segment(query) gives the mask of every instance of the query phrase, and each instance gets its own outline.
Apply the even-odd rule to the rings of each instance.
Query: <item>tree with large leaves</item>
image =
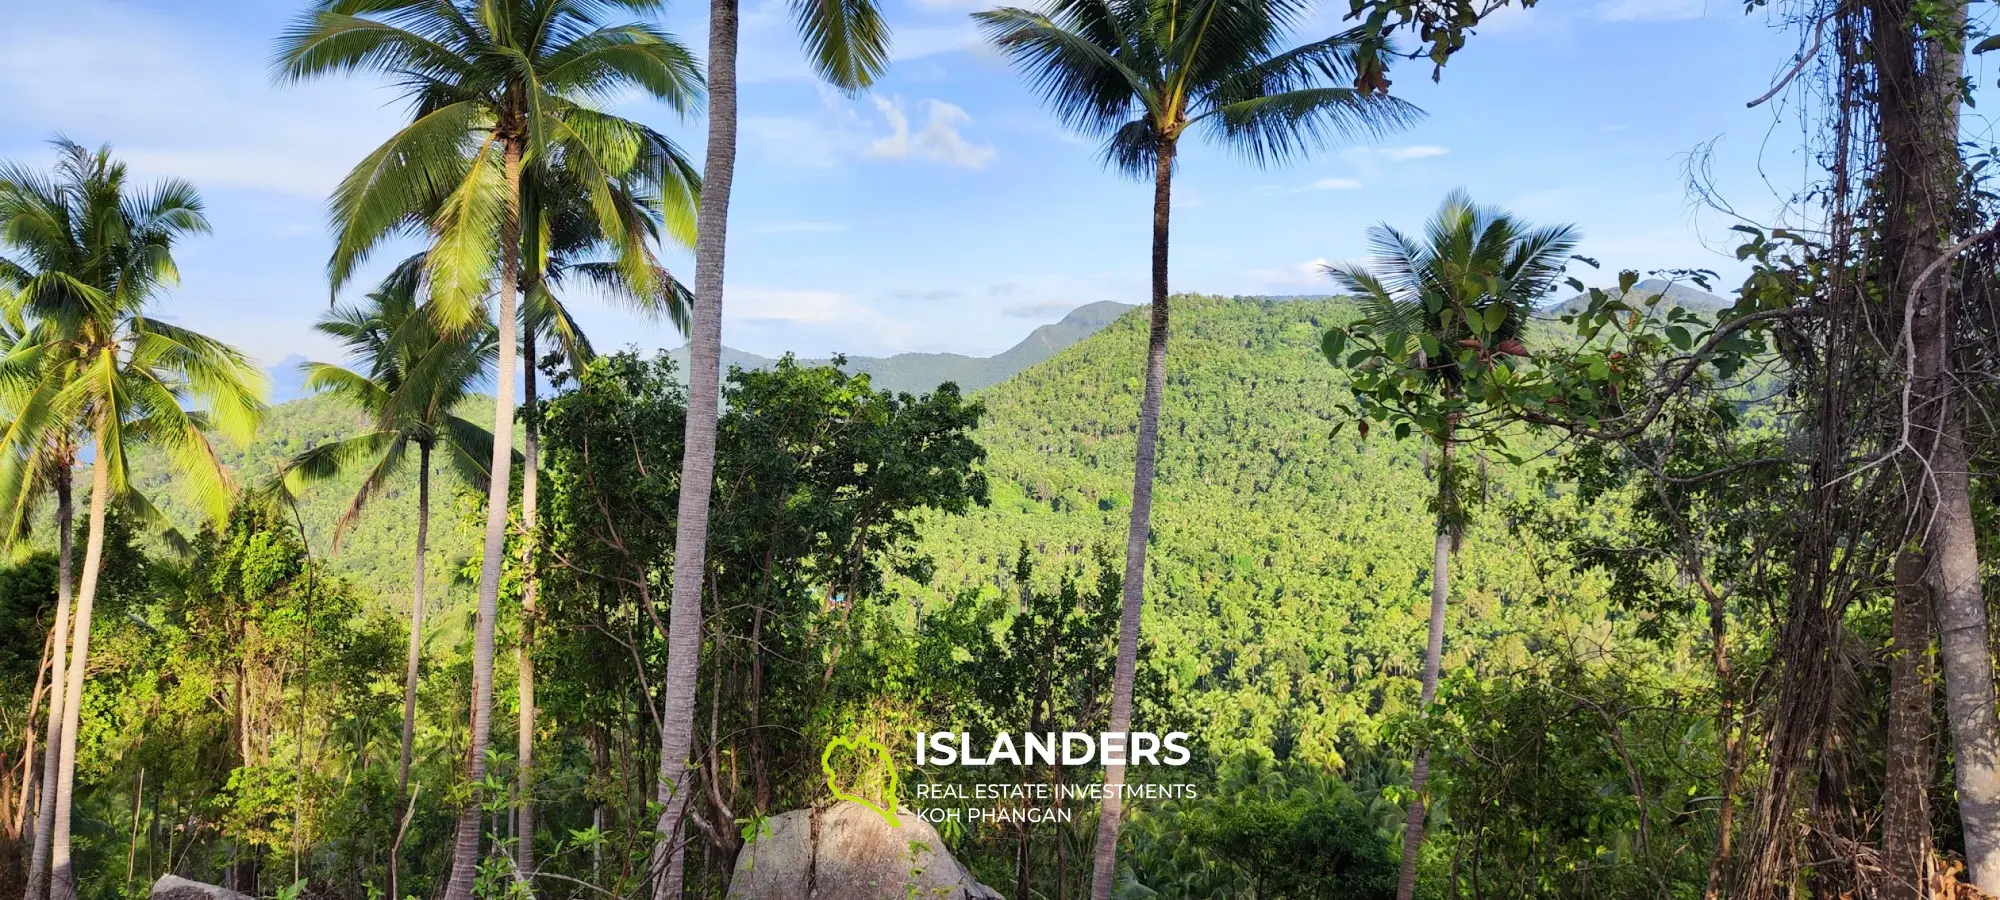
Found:
[[[528,171],[557,166],[583,188],[602,243],[616,249],[617,274],[640,296],[655,294],[658,269],[646,248],[647,232],[612,196],[621,179],[638,179],[657,191],[672,226],[687,229],[699,182],[691,166],[662,134],[592,105],[631,89],[685,111],[698,102],[702,86],[695,62],[684,47],[653,24],[610,21],[617,12],[657,12],[661,0],[322,0],[303,14],[281,39],[275,64],[281,78],[298,80],[365,69],[395,78],[412,104],[413,121],[365,158],[337,189],[329,204],[337,241],[328,272],[337,291],[380,243],[397,234],[420,233],[430,241],[424,268],[433,314],[446,331],[468,328],[489,315],[497,325],[496,408],[474,641],[471,716],[466,774],[474,786],[484,780],[491,727],[495,622],[508,523],[523,245],[531,227],[522,206]],[[460,811],[447,900],[467,900],[471,895],[480,845],[480,806],[476,788]]]
[[[360,434],[310,447],[290,460],[281,477],[288,494],[365,466],[366,475],[334,529],[334,546],[338,547],[369,501],[409,464],[409,450],[416,449],[417,509],[403,712],[397,785],[399,801],[391,813],[398,816],[407,801],[414,738],[416,699],[422,658],[431,480],[434,455],[442,451],[470,485],[484,486],[490,477],[491,432],[457,415],[458,408],[479,386],[499,352],[493,329],[484,325],[469,335],[443,333],[419,301],[423,260],[420,254],[405,261],[368,296],[366,306],[331,309],[314,327],[343,346],[358,369],[320,361],[304,364],[307,388],[336,397],[365,414],[368,424]]]
[[[1129,730],[1169,324],[1169,233],[1172,181],[1181,140],[1194,129],[1260,165],[1283,163],[1344,137],[1382,133],[1414,120],[1418,111],[1401,101],[1351,88],[1369,48],[1356,33],[1342,33],[1293,47],[1286,46],[1309,6],[1289,0],[1203,0],[1185,4],[1163,4],[1140,0],[1053,0],[1041,9],[1000,8],[975,15],[995,44],[1015,62],[1067,126],[1105,142],[1105,161],[1122,173],[1154,182],[1150,330],[1138,434],[1111,725],[1113,733]],[[1113,889],[1123,766],[1106,769],[1107,791],[1100,816],[1093,875],[1093,900],[1106,900]]]
[[[657,826],[661,834],[652,862],[655,900],[678,900],[682,893],[684,848],[679,826],[689,804],[686,786],[702,645],[701,595],[704,578],[719,415],[721,324],[728,218],[737,144],[737,53],[740,0],[709,0],[708,108],[702,196],[695,247],[695,276],[689,348],[689,398],[678,505],[666,675],[663,686],[661,752],[657,796],[663,807]],[[889,30],[875,0],[788,0],[808,58],[817,74],[843,91],[860,91],[871,85],[888,66]]]
[[[235,490],[209,439],[211,432],[246,442],[263,413],[264,374],[242,353],[214,339],[149,315],[165,290],[179,281],[171,250],[179,238],[208,231],[201,201],[191,184],[171,179],[143,189],[129,184],[126,169],[105,147],[95,151],[59,139],[59,160],[53,178],[13,164],[0,169],[0,242],[7,248],[0,274],[16,285],[29,332],[0,363],[0,388],[14,417],[0,451],[9,457],[36,454],[36,443],[64,433],[87,436],[91,475],[84,560],[75,600],[63,683],[52,804],[48,810],[50,898],[72,900],[77,895],[70,836],[80,710],[89,657],[93,610],[104,551],[106,518],[114,503],[154,523],[163,518],[131,485],[129,455],[143,445],[164,453],[180,482],[180,493],[219,520],[226,515]]]
[[[1333,364],[1361,369],[1354,386],[1363,406],[1394,420],[1399,436],[1414,429],[1435,446],[1436,491],[1430,503],[1436,523],[1428,633],[1420,691],[1420,708],[1427,710],[1435,699],[1440,669],[1451,562],[1468,516],[1459,487],[1467,472],[1456,451],[1474,440],[1470,420],[1481,412],[1483,393],[1465,390],[1475,371],[1508,366],[1528,355],[1522,337],[1535,303],[1559,282],[1579,239],[1571,226],[1535,228],[1500,210],[1474,204],[1463,192],[1448,196],[1420,239],[1383,224],[1369,230],[1374,267],[1327,265],[1325,273],[1362,305],[1363,320],[1330,334],[1324,349]],[[1415,758],[1397,891],[1398,900],[1410,900],[1424,830],[1429,752],[1420,748]],[[1494,433],[1481,429],[1476,438],[1482,442]]]

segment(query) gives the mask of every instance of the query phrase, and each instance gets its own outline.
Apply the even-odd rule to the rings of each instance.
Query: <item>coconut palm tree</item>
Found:
[[[1381,133],[1414,120],[1418,111],[1401,101],[1351,88],[1367,48],[1358,33],[1343,33],[1294,47],[1285,46],[1307,5],[1289,0],[1200,0],[1182,5],[1135,0],[1052,0],[1039,10],[1004,8],[974,14],[992,41],[1016,63],[1065,125],[1104,142],[1104,160],[1119,172],[1153,181],[1151,320],[1139,426],[1110,731],[1129,731],[1169,322],[1168,250],[1172,179],[1182,138],[1194,129],[1259,164],[1282,163],[1340,137]],[[1093,873],[1092,900],[1106,900],[1112,891],[1122,800],[1108,791],[1101,810]],[[1107,785],[1123,784],[1123,766],[1106,766]]]
[[[537,224],[524,230],[522,285],[523,422],[521,512],[521,630],[517,647],[516,865],[525,880],[534,874],[536,693],[533,643],[537,619],[539,580],[534,552],[537,542],[539,471],[538,339],[549,340],[572,371],[580,371],[595,353],[559,293],[567,286],[583,286],[612,301],[650,317],[666,319],[685,335],[690,299],[684,286],[654,259],[651,246],[666,237],[687,245],[685,229],[668,229],[661,197],[649,195],[649,186],[639,179],[620,179],[608,194],[621,219],[633,223],[647,239],[638,250],[654,273],[643,294],[619,272],[616,250],[595,227],[588,192],[559,165],[533,168],[523,186],[523,221]],[[693,210],[678,210],[677,221],[691,222]]]
[[[1329,265],[1324,272],[1361,303],[1365,323],[1379,345],[1391,348],[1394,364],[1414,368],[1444,403],[1438,426],[1425,436],[1436,444],[1436,491],[1432,504],[1436,525],[1428,634],[1419,706],[1426,711],[1435,698],[1439,676],[1451,562],[1462,535],[1467,513],[1456,487],[1462,474],[1454,451],[1461,442],[1457,429],[1471,401],[1460,392],[1467,376],[1458,361],[1460,348],[1471,349],[1490,364],[1524,356],[1523,333],[1536,301],[1558,283],[1579,237],[1571,226],[1535,228],[1498,209],[1475,205],[1460,191],[1447,197],[1419,240],[1383,224],[1369,229],[1374,266]],[[1397,900],[1409,900],[1413,893],[1416,862],[1424,834],[1429,756],[1420,748],[1412,770],[1412,798],[1406,817]]]
[[[596,227],[607,245],[618,248],[618,273],[641,295],[656,293],[643,229],[624,217],[609,195],[620,179],[639,178],[675,201],[662,204],[672,223],[681,211],[692,211],[699,180],[672,142],[644,125],[597,110],[591,101],[632,89],[685,111],[700,99],[700,77],[688,51],[656,26],[605,20],[614,10],[657,11],[660,0],[320,0],[280,40],[276,63],[280,78],[298,80],[364,69],[390,76],[402,84],[413,107],[413,121],[364,159],[338,188],[330,203],[337,239],[328,274],[337,291],[372,250],[392,235],[415,231],[429,236],[425,267],[433,313],[447,330],[466,328],[489,312],[497,324],[496,405],[474,644],[468,782],[484,781],[491,728],[494,633],[510,496],[521,254],[524,239],[523,186],[531,168],[559,166],[586,189]],[[480,807],[477,789],[462,806],[446,900],[469,900],[478,859]]]
[[[445,334],[418,301],[423,262],[420,254],[405,261],[368,296],[367,306],[329,310],[314,327],[343,346],[359,369],[319,361],[304,364],[307,388],[337,397],[366,414],[370,427],[355,436],[314,446],[295,456],[283,469],[281,485],[290,493],[365,465],[368,473],[334,528],[335,549],[373,496],[408,464],[410,448],[416,449],[418,489],[410,619],[398,777],[398,797],[406,800],[413,749],[415,706],[422,653],[431,478],[434,454],[442,450],[468,483],[483,487],[490,477],[491,432],[455,414],[487,373],[499,351],[493,328],[484,325],[470,334]],[[400,800],[393,811],[399,816],[404,804]]]
[[[689,793],[684,789],[693,734],[695,699],[702,641],[701,586],[704,580],[720,389],[721,322],[728,218],[737,142],[737,51],[740,0],[709,0],[708,103],[703,193],[695,247],[695,276],[689,348],[689,392],[677,518],[666,675],[663,682],[661,750],[657,797],[662,807],[652,864],[655,900],[679,900],[683,882],[683,845],[678,836]],[[821,78],[846,91],[860,91],[872,85],[888,64],[889,32],[876,0],[789,0],[809,62]]]
[[[58,557],[57,599],[46,661],[51,687],[42,748],[43,760],[38,779],[31,771],[23,780],[23,789],[33,797],[34,815],[28,822],[30,851],[26,900],[42,900],[46,895],[50,844],[53,834],[54,792],[58,767],[69,622],[73,583],[73,478],[79,441],[71,423],[51,422],[30,410],[5,409],[6,433],[0,437],[6,452],[0,458],[0,498],[5,498],[4,523],[0,523],[0,548],[16,553],[28,546],[34,529],[34,513],[53,495]],[[7,355],[30,344],[34,337],[21,315],[19,294],[6,294],[4,340]],[[25,428],[45,428],[41,434],[27,434]]]
[[[64,682],[49,844],[49,897],[74,900],[70,831],[80,707],[88,663],[93,610],[103,553],[105,518],[114,502],[157,522],[158,512],[130,487],[129,454],[143,445],[164,453],[180,481],[179,492],[221,521],[235,491],[207,436],[212,432],[246,442],[263,414],[263,373],[241,353],[219,341],[148,315],[164,289],[179,281],[171,250],[179,237],[207,232],[201,201],[191,185],[173,179],[137,190],[107,147],[95,151],[58,139],[59,160],[53,179],[12,164],[0,169],[0,239],[9,255],[0,259],[0,277],[17,284],[30,335],[0,362],[0,382],[17,417],[6,438],[20,443],[0,446],[7,456],[35,451],[32,443],[66,432],[87,436],[91,474],[85,554],[76,593]]]

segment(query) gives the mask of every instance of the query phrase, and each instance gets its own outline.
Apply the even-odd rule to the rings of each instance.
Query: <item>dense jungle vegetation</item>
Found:
[[[0,796],[0,889],[34,900],[138,898],[168,874],[281,900],[737,897],[782,816],[808,810],[810,874],[819,872],[819,809],[879,801],[891,875],[938,849],[1012,899],[1975,898],[2000,892],[2000,736],[1990,622],[2000,506],[1992,436],[2000,233],[1988,150],[1960,139],[1967,56],[1997,47],[1961,0],[1796,2],[1773,15],[1806,39],[1765,98],[1788,95],[1819,171],[1782,223],[1737,228],[1743,274],[1596,272],[1586,236],[1449,193],[1429,221],[1370,228],[1371,259],[1324,267],[1338,298],[1213,297],[1171,292],[1168,249],[1182,142],[1212,141],[1262,165],[1395,131],[1422,114],[1390,93],[1389,66],[1428,60],[1439,79],[1487,16],[1534,0],[1353,0],[1351,29],[1297,43],[1302,4],[1266,0],[1072,0],[975,12],[974,23],[1066,126],[1100,142],[1107,166],[1153,186],[1151,303],[1118,315],[1101,301],[993,361],[925,358],[722,366],[722,274],[737,125],[734,0],[714,0],[706,63],[656,24],[658,3],[578,0],[320,0],[275,39],[278,80],[380,75],[408,100],[411,117],[329,197],[333,306],[314,325],[344,353],[304,368],[311,398],[271,408],[252,358],[166,311],[180,275],[172,254],[210,229],[196,184],[133,179],[115,151],[56,139],[53,167],[0,164]],[[905,756],[914,733],[1074,732],[1187,734],[1187,766],[1060,760],[945,766]],[[874,2],[795,4],[812,71],[838,90],[864,92],[890,63],[887,26]],[[689,337],[684,354],[592,346],[568,303],[620,302]],[[995,782],[1052,788],[1053,801],[1000,798],[997,809],[1059,816],[930,823],[921,796]],[[599,107],[611,96],[708,117],[703,164],[660,132]],[[422,246],[367,286],[362,262],[398,237]],[[694,272],[668,272],[663,251],[691,248]]]

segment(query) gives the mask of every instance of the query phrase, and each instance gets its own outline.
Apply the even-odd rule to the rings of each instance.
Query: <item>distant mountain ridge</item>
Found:
[[[845,370],[869,375],[876,389],[917,394],[929,392],[948,381],[968,392],[996,385],[1107,327],[1134,306],[1112,301],[1098,301],[1075,308],[1058,322],[1040,326],[1013,347],[989,358],[950,353],[904,353],[886,357],[847,356]],[[720,358],[725,371],[732,366],[752,371],[776,365],[776,359],[724,346]],[[689,359],[685,345],[667,352],[684,373]],[[829,365],[828,359],[800,359],[803,365]]]

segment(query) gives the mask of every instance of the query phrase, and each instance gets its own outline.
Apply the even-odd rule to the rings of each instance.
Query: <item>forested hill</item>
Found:
[[[964,391],[974,391],[1002,382],[1106,327],[1133,306],[1111,301],[1100,301],[1077,307],[1058,322],[1040,326],[1010,349],[992,357],[975,357],[951,353],[904,353],[886,357],[849,356],[845,367],[848,371],[869,374],[877,389],[916,394],[928,393],[944,382],[956,383]],[[776,360],[724,346],[721,360],[725,368],[764,369],[774,364]],[[685,346],[669,352],[683,373],[687,370]],[[809,365],[824,363],[828,360],[801,360]]]
[[[1413,698],[1422,651],[1432,537],[1428,483],[1416,442],[1331,434],[1342,379],[1316,349],[1325,326],[1350,313],[1342,301],[1191,298],[1176,298],[1162,434],[1146,634],[1160,646],[1157,658],[1206,720],[1205,736],[1322,754],[1352,739],[1368,740],[1381,712]],[[1036,550],[1041,578],[1087,563],[1098,547],[1122,558],[1147,316],[1134,310],[1027,371],[980,392],[989,412],[976,437],[988,450],[993,503],[967,518],[929,523],[925,539],[938,567],[924,593],[1006,585],[1021,542]],[[1479,527],[1467,539],[1454,589],[1447,671],[1479,649],[1484,667],[1519,662],[1532,635],[1582,628],[1595,604],[1565,601],[1572,623],[1551,625],[1544,607],[1516,601],[1570,593],[1566,583],[1537,583],[1518,539]],[[299,504],[315,552],[396,610],[406,603],[415,496],[414,465],[382,489],[336,553],[331,530],[362,478],[358,471],[312,491]],[[254,446],[226,451],[225,460],[247,486],[268,479],[283,459],[315,443],[355,432],[362,419],[326,397],[275,406]],[[477,546],[473,501],[448,466],[438,465],[433,490],[431,594],[450,606],[468,594],[454,578]],[[1494,505],[1526,484],[1510,467],[1494,467]],[[155,479],[143,479],[176,517],[192,524],[194,515]],[[491,413],[466,410],[476,422]]]
[[[1381,712],[1413,702],[1422,658],[1433,534],[1428,482],[1416,442],[1331,434],[1343,380],[1317,349],[1324,326],[1351,314],[1340,301],[1178,298],[1174,302],[1144,633],[1159,644],[1156,660],[1200,713],[1205,741],[1262,745],[1324,760],[1339,746],[1371,743]],[[1003,588],[1019,544],[1065,563],[1042,565],[1039,576],[1052,577],[1065,566],[1085,566],[1100,545],[1122,561],[1147,318],[1136,311],[1098,334],[982,394],[990,413],[977,438],[988,449],[993,505],[964,519],[935,522],[927,535],[939,589]],[[1444,669],[1463,669],[1477,647],[1479,667],[1491,670],[1524,663],[1531,641],[1572,638],[1599,630],[1599,605],[1557,565],[1538,578],[1534,563],[1543,551],[1483,524],[1496,516],[1482,515],[1459,556]],[[1525,476],[1494,466],[1489,509],[1527,492]]]

